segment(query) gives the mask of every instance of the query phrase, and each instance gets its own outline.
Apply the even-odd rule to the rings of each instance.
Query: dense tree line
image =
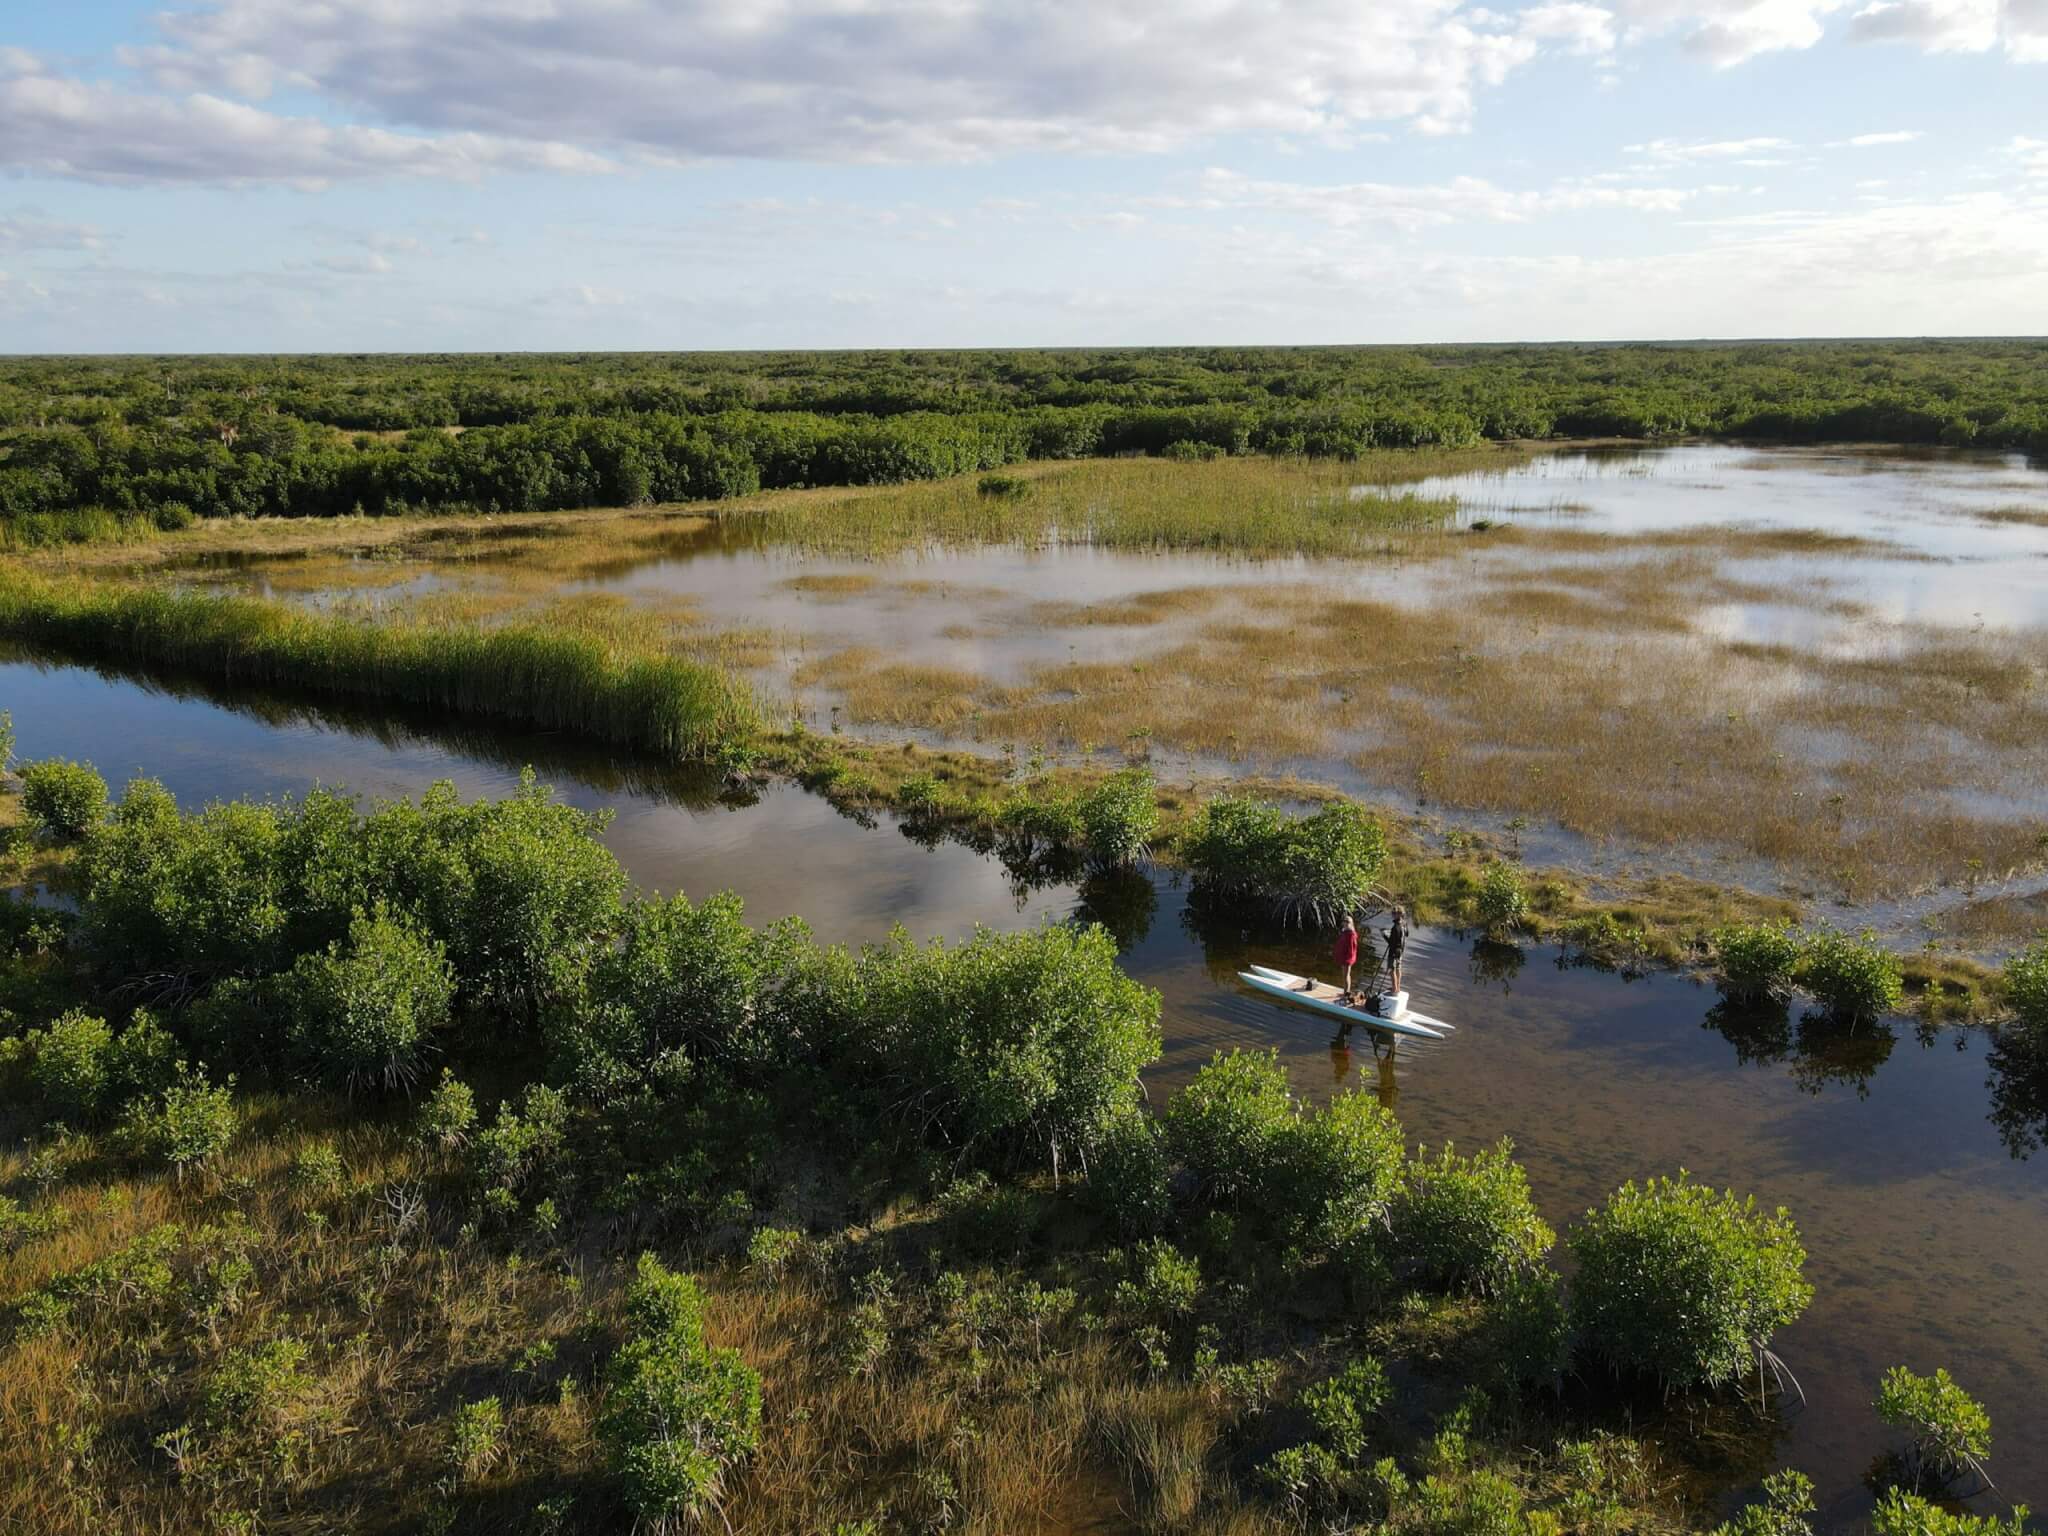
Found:
[[[1487,440],[1598,436],[1652,439],[1682,436],[1969,446],[2048,452],[2048,342],[1982,341],[1599,346],[421,357],[18,359],[0,368],[0,519],[59,518],[88,508],[175,525],[189,515],[322,515],[459,507],[507,511],[732,497],[762,488],[899,482],[988,469],[1023,459],[1142,453],[1354,455],[1378,447],[1459,446]]]

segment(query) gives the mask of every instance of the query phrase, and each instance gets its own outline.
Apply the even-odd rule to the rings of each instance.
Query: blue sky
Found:
[[[176,0],[152,6],[76,0],[0,16],[0,351],[229,351],[1151,344],[2048,332],[2048,0],[1554,0],[1513,8],[1427,0],[399,0]]]

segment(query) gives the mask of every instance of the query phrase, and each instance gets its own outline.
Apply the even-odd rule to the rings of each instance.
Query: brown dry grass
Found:
[[[184,1183],[129,1170],[78,1140],[39,1204],[66,1212],[63,1230],[0,1253],[0,1317],[38,1286],[114,1255],[161,1223],[186,1232],[160,1292],[144,1282],[49,1334],[0,1340],[0,1531],[72,1536],[257,1529],[280,1533],[626,1529],[594,1437],[604,1363],[618,1335],[617,1307],[636,1249],[580,1245],[526,1253],[478,1241],[458,1226],[472,1212],[448,1166],[387,1126],[353,1123],[277,1099],[249,1101],[251,1130],[212,1172]],[[856,1374],[846,1363],[847,1302],[812,1264],[769,1278],[729,1260],[681,1255],[707,1289],[710,1342],[735,1348],[764,1378],[762,1449],[734,1484],[723,1518],[736,1536],[818,1532],[881,1515],[890,1530],[937,1519],[918,1474],[943,1470],[957,1492],[945,1529],[989,1535],[1162,1530],[1193,1536],[1276,1536],[1286,1528],[1270,1511],[1244,1504],[1212,1454],[1228,1425],[1228,1409],[1186,1381],[1134,1382],[1127,1349],[1109,1335],[1064,1330],[1056,1347],[996,1347],[980,1359],[913,1316],[892,1320],[890,1350],[879,1371]],[[303,1386],[259,1421],[223,1426],[206,1418],[204,1386],[232,1352],[282,1338],[308,1344]],[[494,1465],[461,1471],[447,1453],[456,1410],[487,1395],[504,1404],[504,1449]],[[314,1143],[335,1147],[346,1170],[339,1190],[294,1187],[294,1158]],[[34,1184],[22,1151],[0,1153],[0,1187],[22,1195]],[[254,1265],[226,1294],[208,1264],[239,1246]],[[535,1515],[543,1498],[558,1506],[553,1525]]]

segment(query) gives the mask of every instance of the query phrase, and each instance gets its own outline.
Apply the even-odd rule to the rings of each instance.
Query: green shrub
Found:
[[[1764,1500],[1746,1506],[1732,1519],[1716,1527],[1711,1536],[1811,1536],[1810,1518],[1816,1510],[1811,1479],[1794,1469],[1785,1469],[1765,1477],[1763,1484]]]
[[[160,1093],[175,1081],[180,1057],[176,1041],[148,1010],[137,1010],[126,1027],[115,1038],[107,1055],[109,1107],[117,1108],[137,1099]]]
[[[1493,1294],[1515,1274],[1537,1264],[1552,1245],[1555,1235],[1535,1211],[1525,1170],[1514,1160],[1512,1143],[1505,1138],[1496,1146],[1465,1159],[1447,1144],[1433,1161],[1420,1156],[1410,1162],[1391,1217],[1396,1256],[1411,1272],[1428,1283]]]
[[[6,771],[12,764],[16,733],[11,711],[0,710],[0,772]]]
[[[1019,499],[1029,494],[1030,482],[1020,477],[1001,473],[992,473],[981,476],[977,483],[977,493],[984,497],[1003,499]]]
[[[1475,915],[1486,936],[1497,941],[1507,940],[1527,926],[1530,914],[1529,898],[1523,876],[1515,866],[1496,859],[1485,867],[1474,901]]]
[[[1154,778],[1149,768],[1136,765],[1112,774],[1081,796],[1077,810],[1088,855],[1101,867],[1127,866],[1145,855],[1159,822]]]
[[[771,1277],[778,1275],[803,1253],[807,1245],[805,1235],[801,1231],[772,1227],[759,1228],[749,1239],[747,1251],[749,1268]]]
[[[1556,1384],[1569,1366],[1572,1342],[1571,1318],[1558,1277],[1547,1265],[1541,1263],[1515,1270],[1488,1300],[1481,1333],[1489,1360],[1513,1384]]]
[[[579,1084],[600,1100],[642,1088],[675,1054],[733,1057],[772,1061],[798,1046],[774,1018],[772,993],[798,966],[809,932],[794,921],[756,932],[745,923],[743,902],[728,892],[694,903],[685,897],[635,901],[625,909],[620,939],[596,958],[585,993],[566,1008],[567,1018],[551,1022],[557,1051]]]
[[[2042,943],[2012,957],[2003,968],[2000,981],[2001,995],[2017,1020],[2026,1031],[2048,1044],[2048,943]]]
[[[1334,1510],[1340,1501],[1344,1472],[1335,1455],[1320,1444],[1310,1443],[1280,1450],[1259,1466],[1257,1476],[1297,1525],[1306,1527],[1311,1521]]]
[[[1066,848],[1080,843],[1085,838],[1078,797],[1059,786],[1036,786],[1014,793],[1001,803],[997,813],[998,830],[1013,841],[1029,847]]]
[[[1387,854],[1384,833],[1378,822],[1350,803],[1336,803],[1307,816],[1295,817],[1268,803],[1242,797],[1221,797],[1206,804],[1180,836],[1178,850],[1204,890],[1226,899],[1258,905],[1286,920],[1328,923],[1367,904]]]
[[[203,1400],[206,1417],[217,1426],[258,1427],[285,1419],[310,1386],[304,1369],[308,1348],[300,1339],[283,1337],[254,1346],[231,1348],[207,1378]]]
[[[1878,1501],[1871,1515],[1872,1536],[2038,1536],[2038,1532],[2027,1524],[2029,1509],[2023,1505],[2015,1505],[2009,1518],[1956,1512],[1901,1489],[1889,1489]]]
[[[1644,1372],[1672,1388],[1717,1387],[1753,1370],[1776,1330],[1800,1316],[1813,1294],[1801,1277],[1805,1254],[1796,1228],[1784,1210],[1766,1214],[1751,1200],[1692,1183],[1684,1176],[1626,1184],[1570,1233],[1569,1244],[1579,1266],[1572,1290],[1573,1319],[1590,1350],[1618,1370]]]
[[[1991,1450],[1991,1422],[1986,1409],[1957,1385],[1946,1370],[1938,1367],[1932,1377],[1920,1377],[1903,1366],[1895,1366],[1883,1376],[1873,1407],[1884,1423],[1910,1432],[1913,1438],[1904,1459],[1913,1484],[1920,1487],[1929,1473],[1944,1487],[1967,1469],[1985,1477],[1983,1465]]]
[[[492,1124],[476,1134],[469,1147],[471,1174],[493,1215],[507,1216],[529,1198],[543,1195],[557,1183],[568,1149],[569,1101],[563,1093],[544,1084],[528,1084],[517,1110],[508,1102],[501,1102]]]
[[[900,931],[888,944],[865,948],[843,982],[822,971],[829,997],[809,986],[792,989],[777,1016],[794,1000],[808,1020],[788,1032],[817,1031],[826,1056],[885,1094],[901,1113],[956,1147],[975,1147],[1007,1157],[1059,1167],[1063,1154],[1086,1160],[1110,1124],[1138,1100],[1138,1072],[1159,1054],[1160,996],[1122,974],[1113,939],[1104,929],[1051,925],[1011,935],[979,930],[967,944],[914,946]]]
[[[1712,931],[1711,940],[1723,992],[1739,999],[1758,999],[1782,994],[1792,985],[1802,946],[1789,921],[1723,925]]]
[[[1317,1440],[1345,1464],[1355,1465],[1365,1456],[1369,1428],[1390,1400],[1393,1391],[1384,1367],[1375,1358],[1363,1357],[1350,1363],[1342,1372],[1304,1391],[1301,1403],[1315,1430]]]
[[[645,1254],[626,1297],[627,1333],[606,1371],[607,1390],[596,1426],[597,1440],[629,1506],[638,1518],[659,1531],[702,1520],[721,1509],[730,1475],[758,1446],[761,1411],[761,1381],[734,1350],[710,1348],[703,1338],[702,1297],[689,1277],[671,1273],[651,1254]]]
[[[296,1006],[288,1028],[292,1053],[307,1077],[355,1093],[370,1089],[409,1089],[450,1018],[454,978],[442,946],[380,904],[373,912],[354,914],[346,942],[336,942],[324,952],[300,957],[288,985]]]
[[[1903,995],[1902,969],[1897,958],[1877,945],[1869,931],[1855,939],[1831,929],[1819,929],[1808,936],[1802,945],[1794,979],[1823,1006],[1828,1015],[1844,1022],[1871,1019],[1898,1008]]]
[[[342,1191],[347,1181],[346,1169],[339,1152],[331,1142],[317,1141],[302,1147],[295,1155],[288,1180],[290,1188],[300,1196],[315,1199],[331,1196]]]
[[[124,1139],[133,1153],[163,1162],[180,1176],[211,1161],[230,1146],[239,1127],[239,1113],[233,1100],[234,1077],[215,1085],[206,1075],[204,1066],[195,1067],[180,1061],[173,1081],[158,1095],[131,1103],[123,1128]]]
[[[1164,1132],[1156,1118],[1135,1106],[1109,1123],[1089,1162],[1087,1191],[1091,1200],[1121,1232],[1136,1238],[1160,1233],[1172,1216]]]
[[[451,1470],[463,1480],[472,1481],[484,1475],[502,1459],[505,1449],[505,1422],[501,1398],[490,1396],[463,1404],[456,1411],[450,1430],[447,1458]]]
[[[1383,1225],[1401,1178],[1404,1140],[1400,1122],[1371,1093],[1338,1092],[1325,1106],[1292,1116],[1279,1132],[1264,1187],[1264,1206],[1284,1236],[1311,1253],[1326,1253]]]
[[[936,816],[943,802],[943,789],[936,776],[928,772],[914,775],[904,780],[898,788],[896,799],[898,809],[907,818],[913,820],[926,820]]]
[[[223,803],[186,816],[163,786],[141,779],[129,786],[110,821],[95,830],[84,851],[84,937],[105,970],[119,977],[177,978],[193,993],[221,979],[272,977],[289,970],[298,957],[347,938],[357,912],[382,905],[445,948],[465,1002],[496,1011],[501,1023],[536,1022],[544,1004],[575,994],[619,928],[625,873],[599,839],[605,819],[558,803],[527,773],[518,792],[501,800],[463,804],[451,784],[437,784],[416,802],[397,800],[363,816],[351,799],[323,791],[281,804]],[[264,1016],[292,1010],[244,995],[246,1021],[263,1027],[258,1056],[281,1031]]]
[[[108,788],[104,779],[89,765],[55,758],[23,764],[20,770],[23,813],[30,825],[47,835],[69,838],[81,837],[104,818],[108,804]]]
[[[473,1091],[445,1067],[439,1081],[423,1101],[415,1121],[415,1134],[421,1143],[444,1152],[455,1150],[466,1142],[477,1118]]]
[[[1193,1310],[1200,1290],[1200,1270],[1197,1261],[1161,1238],[1140,1242],[1133,1251],[1130,1275],[1117,1284],[1114,1294],[1117,1305],[1125,1312],[1151,1321],[1168,1321],[1188,1316]]]
[[[90,1123],[106,1106],[110,1084],[113,1035],[105,1020],[74,1008],[51,1022],[44,1030],[30,1033],[33,1051],[26,1074],[47,1118],[78,1124]]]
[[[1210,1197],[1224,1204],[1242,1204],[1263,1191],[1277,1140],[1292,1122],[1294,1108],[1285,1070],[1279,1065],[1277,1051],[1263,1053],[1235,1050],[1226,1055],[1220,1051],[1170,1100],[1164,1118],[1166,1146],[1172,1157],[1197,1176]]]

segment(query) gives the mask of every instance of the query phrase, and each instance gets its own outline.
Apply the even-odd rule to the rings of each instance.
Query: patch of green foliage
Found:
[[[30,825],[49,836],[71,839],[82,837],[105,816],[108,804],[108,788],[104,779],[88,764],[53,758],[20,765],[23,813]]]
[[[1868,1020],[1897,1009],[1903,997],[1903,970],[1897,957],[1880,947],[1869,932],[1854,938],[1833,929],[1821,928],[1809,934],[1802,943],[1793,979],[1817,1000],[1830,1017],[1845,1022]]]
[[[1298,817],[1269,802],[1227,795],[1207,802],[1179,837],[1177,851],[1207,893],[1261,907],[1289,921],[1310,921],[1326,925],[1369,904],[1388,849],[1380,822],[1350,803],[1334,804]]]
[[[1166,1145],[1173,1157],[1198,1177],[1211,1198],[1223,1205],[1241,1205],[1262,1194],[1275,1147],[1292,1122],[1293,1104],[1284,1070],[1276,1054],[1234,1050],[1227,1054],[1219,1052],[1169,1102],[1164,1117]]]
[[[1570,1232],[1568,1242],[1579,1268],[1572,1287],[1573,1318],[1587,1349],[1618,1371],[1643,1373],[1674,1389],[1715,1388],[1756,1372],[1775,1332],[1801,1315],[1813,1295],[1802,1275],[1805,1254],[1796,1228],[1785,1211],[1764,1212],[1753,1201],[1693,1183],[1683,1175],[1627,1184]]]
[[[1871,1514],[1872,1536],[2037,1536],[2037,1530],[2027,1524],[2030,1511],[2023,1505],[2015,1505],[2009,1517],[1959,1512],[1902,1489],[1891,1489],[1881,1496]]]
[[[1485,935],[1496,942],[1507,942],[1527,927],[1530,915],[1530,902],[1525,880],[1518,869],[1505,861],[1495,860],[1485,866],[1474,900],[1474,914]]]
[[[287,1033],[292,1054],[309,1076],[349,1091],[410,1089],[450,1018],[455,982],[442,945],[382,905],[371,912],[353,914],[347,937],[319,953],[299,957],[285,983],[294,1006]]]
[[[1987,1411],[1952,1379],[1946,1369],[1938,1368],[1932,1376],[1919,1376],[1903,1366],[1894,1366],[1882,1377],[1873,1407],[1884,1423],[1911,1433],[1912,1439],[1903,1459],[1912,1485],[1919,1488],[1931,1474],[1937,1487],[1944,1487],[1968,1469],[1981,1475],[1991,1447],[1991,1422]]]
[[[2037,944],[2008,960],[2000,975],[2000,992],[2016,1020],[2023,1029],[2038,1040],[2048,1044],[2048,943]]]
[[[1155,782],[1150,768],[1134,765],[1108,776],[1081,795],[1077,809],[1084,843],[1091,859],[1101,866],[1114,868],[1129,865],[1145,855],[1159,822]]]
[[[689,1276],[672,1273],[651,1254],[643,1255],[626,1302],[627,1336],[606,1369],[606,1395],[595,1429],[606,1460],[635,1516],[657,1532],[693,1526],[720,1509],[734,1471],[758,1448],[762,1405],[761,1379],[733,1350],[712,1348],[704,1339],[702,1296]]]
[[[1793,1469],[1783,1469],[1763,1479],[1764,1499],[1747,1505],[1733,1518],[1716,1527],[1712,1536],[1811,1536],[1811,1518],[1816,1509],[1811,1478]]]
[[[1793,983],[1801,954],[1801,943],[1789,922],[1763,922],[1722,925],[1711,932],[1710,941],[1723,991],[1732,998],[1756,1000],[1782,995]]]
[[[1396,1258],[1406,1271],[1428,1284],[1489,1294],[1501,1293],[1517,1275],[1538,1266],[1554,1242],[1554,1234],[1536,1212],[1525,1170],[1512,1159],[1513,1143],[1505,1138],[1497,1145],[1465,1158],[1447,1144],[1434,1159],[1419,1155],[1409,1162],[1390,1217]]]

